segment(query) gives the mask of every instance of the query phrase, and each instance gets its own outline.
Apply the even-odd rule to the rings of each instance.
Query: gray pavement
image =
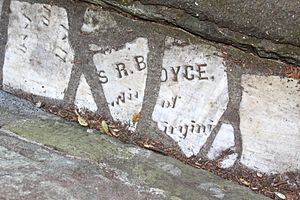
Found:
[[[222,179],[208,172],[187,166],[178,161],[135,146],[124,144],[112,138],[100,134],[96,131],[90,133],[84,128],[75,123],[71,123],[52,115],[43,112],[30,103],[0,91],[0,122],[1,126],[0,133],[0,199],[102,199],[171,199],[175,200],[184,199],[265,199],[265,197],[254,193],[247,188]]]

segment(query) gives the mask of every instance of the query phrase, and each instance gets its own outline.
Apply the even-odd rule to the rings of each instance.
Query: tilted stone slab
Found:
[[[164,53],[163,62],[163,66],[161,76],[161,86],[158,99],[153,114],[153,120],[156,121],[159,129],[176,141],[184,153],[188,156],[197,155],[201,148],[204,144],[226,109],[229,98],[228,93],[228,88],[226,68],[223,63],[223,59],[213,54],[219,53],[211,47],[206,46],[188,45],[174,39],[167,37],[165,44],[166,48]]]
[[[300,94],[298,80],[294,79],[282,78],[278,76],[270,76],[244,75],[242,78],[242,87],[244,88],[240,110],[240,117],[241,119],[240,126],[243,144],[243,149],[241,162],[248,167],[261,171],[270,173],[273,172],[280,172],[300,170],[300,125],[299,121],[300,117]]]
[[[64,92],[68,85],[69,80],[73,64],[74,54],[68,40],[69,35],[68,31],[69,27],[66,9],[46,4],[33,4],[17,1],[12,1],[10,7],[11,11],[9,19],[8,34],[8,38],[5,55],[5,60],[3,70],[3,83],[4,89],[20,89],[26,92],[46,97],[57,99],[64,99]]]

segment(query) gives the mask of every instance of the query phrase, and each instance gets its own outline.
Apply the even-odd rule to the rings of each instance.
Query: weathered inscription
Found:
[[[196,80],[208,80],[209,78],[207,77],[206,70],[207,64],[197,64],[194,66],[190,65],[171,67],[168,71],[167,69],[163,67],[162,69],[161,76],[161,82],[165,82],[169,80],[176,82],[178,81],[179,77],[184,77],[182,78],[189,81]]]
[[[11,1],[11,10],[8,29],[8,39],[3,70],[3,82],[4,88],[20,89],[33,94],[59,99],[63,99],[64,95],[64,91],[67,87],[71,72],[74,54],[69,44],[68,37],[68,22],[67,13],[65,9],[54,6],[43,4],[32,4],[24,2],[15,1]]]
[[[227,75],[223,64],[222,58],[213,56],[215,52],[210,48],[206,46],[200,46],[190,45],[182,47],[175,44],[173,38],[167,38],[165,43],[166,49],[164,54],[162,71],[161,72],[161,86],[158,99],[152,116],[154,121],[156,121],[159,129],[176,141],[187,156],[191,156],[197,154],[218,122],[223,113],[226,109],[229,97],[228,96]]]
[[[147,65],[148,43],[146,38],[138,38],[131,43],[127,43],[124,48],[117,50],[118,51],[113,50],[107,54],[97,53],[99,54],[94,55],[94,62],[97,68],[98,77],[102,85],[107,102],[113,118],[128,124],[131,130],[135,130],[137,124],[137,120],[132,120],[134,114],[141,111],[143,101],[147,75]]]

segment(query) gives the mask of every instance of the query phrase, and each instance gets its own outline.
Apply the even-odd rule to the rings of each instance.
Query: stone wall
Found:
[[[285,69],[291,67],[279,61],[264,59],[223,44],[210,42],[171,26],[140,20],[112,10],[105,4],[100,7],[85,3],[66,1],[5,0],[1,16],[0,59],[0,78],[2,89],[20,95],[31,95],[44,103],[56,105],[75,105],[79,108],[89,110],[127,125],[130,131],[153,138],[158,138],[166,144],[173,145],[187,157],[195,156],[201,159],[215,160],[219,159],[221,168],[226,168],[242,165],[265,173],[280,173],[290,171],[298,171],[300,167],[300,108],[300,82],[297,76],[287,77]],[[293,72],[298,73],[299,68],[295,67]],[[296,54],[294,62],[300,54]]]

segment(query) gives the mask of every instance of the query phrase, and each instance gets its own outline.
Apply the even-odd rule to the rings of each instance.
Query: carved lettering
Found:
[[[125,67],[125,64],[123,63],[119,63],[115,65],[117,66],[116,69],[118,72],[118,77],[121,78],[123,77],[122,73],[123,71],[124,76],[128,76],[128,72]]]
[[[161,82],[166,82],[168,79],[168,74],[166,69],[162,67],[161,76]]]
[[[127,92],[121,92],[119,96],[117,97],[116,101],[111,102],[111,104],[113,107],[117,105],[120,105],[120,103],[126,103],[128,101],[133,101],[134,99],[138,99],[139,97],[139,92],[137,91],[132,91],[132,90],[130,87]]]
[[[137,64],[137,67],[138,71],[142,71],[142,70],[146,69],[147,66],[145,62],[144,61],[144,57],[142,56],[136,56],[134,57]]]
[[[168,77],[172,77],[172,81],[177,82],[181,76],[185,79],[189,81],[192,81],[196,79],[194,78],[198,78],[198,80],[208,80],[208,76],[207,78],[205,67],[207,67],[207,64],[196,64],[196,66],[188,65],[182,66],[170,67],[170,71],[169,72],[166,68],[162,68],[161,75],[161,82],[165,82],[170,78]]]
[[[164,128],[163,129],[164,133],[169,134],[173,134],[175,133],[180,134],[182,139],[186,139],[187,135],[190,134],[203,134],[207,135],[211,130],[212,129],[212,125],[210,124],[205,125],[203,124],[197,124],[195,120],[191,120],[191,123],[187,124],[180,125],[178,126],[174,126],[170,125],[167,121],[162,122]]]
[[[183,135],[183,139],[185,139],[187,137],[188,129],[188,125],[182,125],[184,126],[179,126],[179,130],[182,135]]]
[[[55,56],[56,56],[62,60],[64,62],[66,62],[66,57],[67,59],[68,52],[63,49],[59,47],[57,47],[54,51]]]
[[[177,100],[178,99],[182,98],[181,97],[175,96],[176,97],[172,97],[171,100],[172,101],[164,100],[162,103],[162,107],[165,108],[175,108]]]
[[[208,77],[202,75],[207,72],[203,69],[203,70],[201,69],[207,67],[207,64],[197,64],[198,68],[197,71],[199,74],[199,80],[208,80]]]
[[[27,49],[27,48],[24,43],[20,45],[19,46],[19,50],[20,50],[24,53],[26,53]]]
[[[175,71],[174,67],[171,67],[171,70],[174,76],[173,79],[174,82],[177,82],[178,80],[178,75],[180,70],[180,66],[177,66]]]
[[[191,66],[187,65],[186,67],[185,65],[185,72],[184,77],[188,80],[193,80],[194,79],[194,75],[193,74],[189,76],[189,71],[193,71],[193,66]]]
[[[48,27],[49,25],[49,21],[48,17],[44,16],[43,15],[42,20],[43,24]]]
[[[106,76],[104,71],[102,70],[101,69],[98,73],[99,79],[102,85],[103,84],[104,84],[108,82],[108,77]]]

